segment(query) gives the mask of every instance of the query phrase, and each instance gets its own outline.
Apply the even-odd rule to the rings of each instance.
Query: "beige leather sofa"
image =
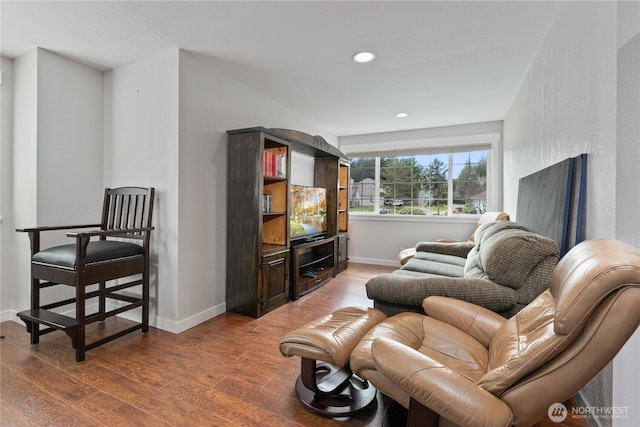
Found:
[[[497,221],[483,225],[476,230],[474,242],[443,243],[437,242],[425,242],[416,244],[416,254],[399,269],[392,273],[376,275],[366,283],[367,296],[374,301],[374,307],[389,316],[406,311],[424,313],[421,304],[425,297],[436,295],[452,297],[483,306],[505,317],[511,317],[548,288],[550,276],[559,259],[559,248],[553,240],[529,231],[523,226],[511,221]]]
[[[451,298],[431,297],[425,299],[423,306],[427,316],[414,313],[401,313],[378,324],[363,337],[351,354],[350,367],[353,372],[409,410],[408,425],[511,426],[529,426],[579,391],[609,363],[640,324],[640,251],[616,240],[588,240],[576,246],[562,259],[553,272],[549,288],[513,317],[506,319],[482,307]]]

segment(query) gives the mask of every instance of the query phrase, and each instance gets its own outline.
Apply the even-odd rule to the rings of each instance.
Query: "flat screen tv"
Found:
[[[290,202],[291,206],[290,219],[290,236],[292,239],[315,236],[326,232],[326,188],[311,187],[298,185],[290,185]]]

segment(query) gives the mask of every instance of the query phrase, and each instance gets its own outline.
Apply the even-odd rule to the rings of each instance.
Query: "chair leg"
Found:
[[[31,309],[34,310],[39,309],[39,302],[40,300],[39,295],[40,287],[39,285],[40,281],[33,278],[33,274],[32,272],[31,287]],[[30,333],[30,344],[34,345],[39,343],[40,329],[39,324],[34,322],[30,322],[30,324],[27,324],[27,328]]]
[[[81,362],[85,360],[85,351],[84,335],[84,331],[79,328],[77,332],[78,334],[78,339],[77,337],[78,344],[76,348],[76,362]]]
[[[411,398],[410,403],[407,421],[407,427],[436,427],[438,424],[438,414],[423,405],[417,401],[413,398]]]
[[[149,327],[150,294],[149,283],[149,274],[148,259],[146,262],[145,272],[143,273],[142,296],[142,332],[147,334]]]
[[[100,282],[99,285],[99,290],[101,293],[99,297],[99,313],[103,315],[106,311],[106,297],[105,292],[106,286],[106,282]]]
[[[76,341],[76,362],[80,362],[85,360],[86,344],[86,340],[85,333],[86,329],[85,296],[85,289],[83,285],[76,285],[76,316],[77,326],[75,343]]]

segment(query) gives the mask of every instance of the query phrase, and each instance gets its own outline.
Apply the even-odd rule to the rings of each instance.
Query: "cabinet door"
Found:
[[[339,272],[347,268],[348,254],[348,233],[342,233],[337,236],[337,265],[336,267]]]
[[[267,256],[263,256],[261,267],[261,286],[259,298],[259,316],[285,303],[289,300],[289,252],[287,251]]]

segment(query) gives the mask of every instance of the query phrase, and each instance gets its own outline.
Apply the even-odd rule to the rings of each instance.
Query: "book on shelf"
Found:
[[[264,175],[273,177],[286,178],[287,165],[286,160],[286,154],[279,154],[267,151],[264,151],[263,166]]]
[[[286,162],[286,155],[284,154],[278,154],[276,157],[276,176],[280,178],[286,178],[286,173],[287,169]]]
[[[266,190],[265,190],[263,194],[262,205],[262,209],[263,213],[267,213],[271,212],[272,196],[270,192]]]

